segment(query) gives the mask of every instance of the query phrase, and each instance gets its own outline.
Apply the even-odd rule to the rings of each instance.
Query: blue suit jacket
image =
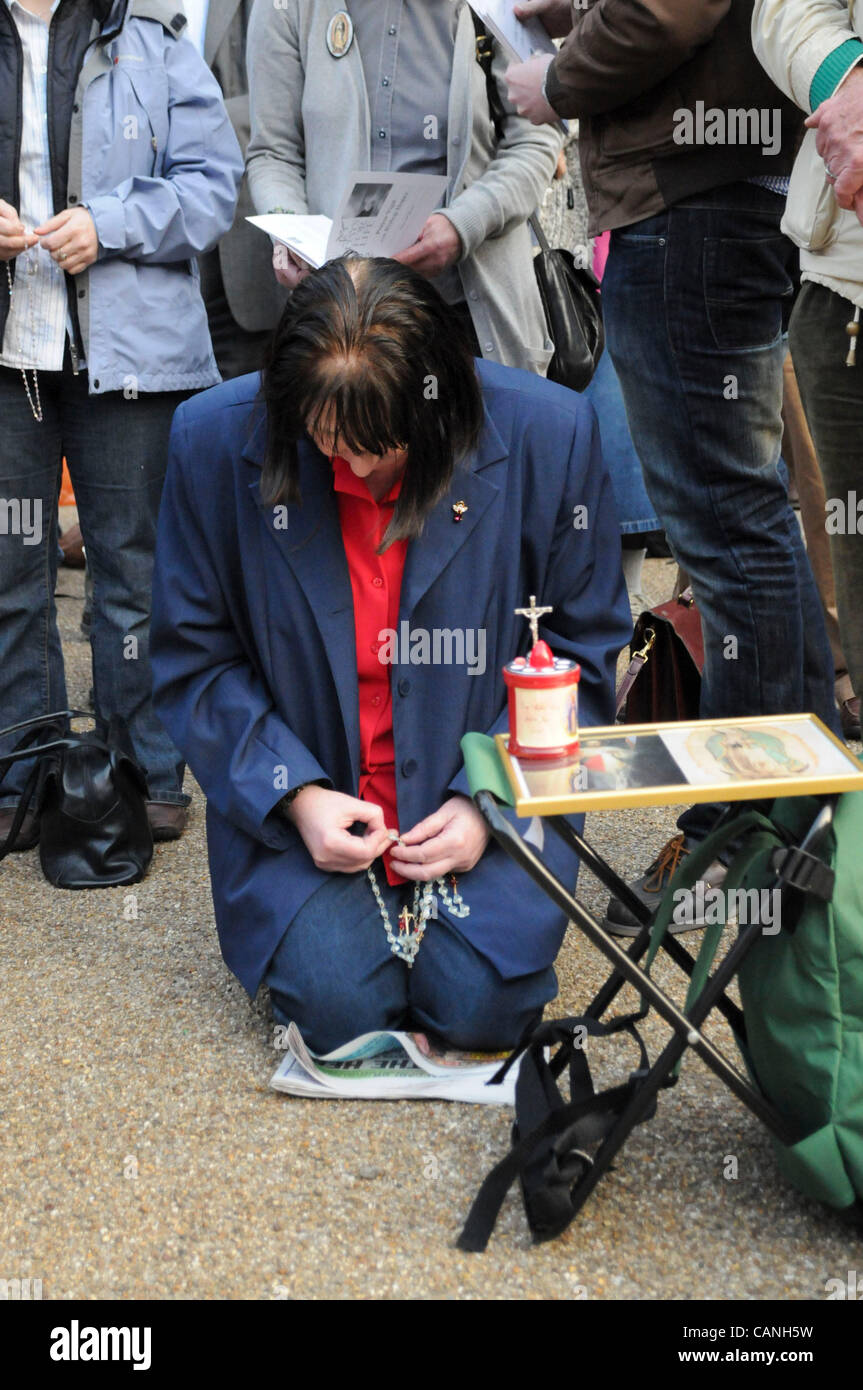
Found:
[[[152,648],[156,709],[207,795],[208,844],[215,913],[224,959],[253,994],[289,922],[327,876],[316,868],[297,832],[275,809],[286,789],[318,778],[356,795],[359,770],[359,726],[353,601],[329,463],[307,439],[299,445],[301,504],[280,510],[263,505],[259,491],[266,421],[255,401],[260,379],[253,374],[188,399],[174,417],[155,568]],[[449,493],[428,517],[423,535],[408,546],[399,617],[415,629],[485,629],[485,673],[470,675],[467,665],[413,665],[402,647],[391,672],[399,825],[409,829],[456,791],[467,791],[458,742],[466,730],[493,732],[507,727],[502,665],[530,645],[525,620],[512,612],[532,595],[555,608],[540,630],[557,654],[574,656],[581,665],[580,722],[611,723],[616,656],[632,630],[621,566],[618,521],[592,408],[578,396],[529,373],[479,362],[487,418],[476,451],[457,470]],[[460,886],[472,912],[458,926],[506,978],[552,963],[565,931],[564,917],[493,844]],[[556,836],[547,836],[545,857],[555,871],[574,884],[577,861]],[[457,499],[468,503],[462,521],[454,525],[452,505]]]

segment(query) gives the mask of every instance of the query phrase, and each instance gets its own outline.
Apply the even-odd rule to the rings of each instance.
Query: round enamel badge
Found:
[[[352,20],[346,11],[339,11],[331,19],[327,28],[326,39],[328,49],[333,58],[341,58],[346,54],[352,42],[354,34]]]

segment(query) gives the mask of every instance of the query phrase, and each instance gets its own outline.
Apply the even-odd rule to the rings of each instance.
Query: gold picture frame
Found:
[[[495,741],[520,816],[542,816],[599,810],[754,799],[863,790],[863,762],[812,713],[658,724],[582,728],[578,754],[562,760],[529,760],[509,756],[507,734],[497,734]]]

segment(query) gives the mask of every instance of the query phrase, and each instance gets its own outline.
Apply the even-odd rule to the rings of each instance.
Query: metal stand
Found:
[[[680,1009],[639,964],[648,947],[653,914],[563,816],[549,817],[546,823],[577,851],[582,865],[590,870],[644,925],[628,950],[624,950],[591,912],[581,905],[505,818],[491,793],[479,790],[474,799],[496,840],[568,917],[613,966],[611,975],[584,1012],[599,1022],[625,983],[633,985],[642,997],[672,1028],[672,1037],[650,1069],[644,1073],[631,1098],[596,1151],[592,1162],[572,1189],[573,1210],[578,1211],[611,1164],[635,1125],[652,1114],[658,1090],[676,1083],[675,1069],[686,1049],[690,1047],[783,1144],[792,1145],[802,1137],[699,1029],[715,1007],[741,1038],[746,1038],[741,1011],[725,992],[762,929],[757,922],[744,926],[687,1014]],[[676,938],[667,933],[661,947],[688,978],[696,962]],[[800,848],[812,851],[829,821],[832,806],[824,805]]]

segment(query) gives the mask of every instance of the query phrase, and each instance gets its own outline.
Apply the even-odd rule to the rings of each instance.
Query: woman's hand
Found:
[[[485,821],[468,797],[456,795],[444,803],[442,807],[401,837],[400,843],[393,845],[390,861],[392,868],[406,880],[427,881],[452,873],[467,872],[478,862],[486,848],[490,833]]]
[[[316,866],[323,871],[353,873],[367,869],[392,843],[381,808],[344,794],[311,784],[301,790],[284,813],[295,825]],[[363,836],[351,834],[348,827],[359,821],[367,825]]]
[[[34,245],[38,239],[33,233],[28,233],[20,219],[17,210],[4,200],[0,198],[0,261],[8,262],[14,259],[20,254]]]
[[[392,257],[397,261],[410,267],[427,278],[433,278],[458,261],[462,253],[461,239],[452,222],[444,214],[434,213],[428,219],[415,243]]]
[[[278,283],[292,291],[309,272],[311,267],[293,254],[288,247],[281,243],[275,243],[273,249],[273,269]]]
[[[40,245],[49,251],[52,257],[67,274],[77,275],[97,260],[99,246],[98,237],[93,219],[88,209],[83,206],[64,210],[33,230],[40,241]]]

